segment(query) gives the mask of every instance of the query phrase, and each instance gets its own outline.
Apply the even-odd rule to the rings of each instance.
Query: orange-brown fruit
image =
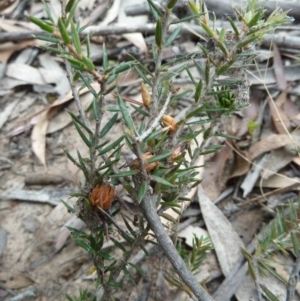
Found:
[[[104,210],[108,210],[111,206],[112,202],[115,200],[116,194],[115,196],[115,191],[113,187],[107,184],[100,184],[95,187],[90,194],[89,197],[90,202],[92,206],[99,207]]]

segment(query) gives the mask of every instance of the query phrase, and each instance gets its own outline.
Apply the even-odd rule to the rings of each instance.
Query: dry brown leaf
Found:
[[[262,181],[259,180],[256,184],[256,186],[259,186],[265,188],[282,188],[289,187],[296,183],[300,183],[300,178],[294,177],[296,178],[291,178],[284,176],[280,174],[275,174],[273,175],[267,179],[265,179]],[[300,189],[300,185],[299,188],[297,189]]]
[[[248,131],[248,126],[249,122],[255,120],[258,114],[260,107],[259,105],[262,93],[259,91],[254,90],[253,94],[250,99],[250,105],[243,109],[242,112],[243,117],[240,123],[237,131],[235,135],[238,137],[241,137],[245,135]]]
[[[46,133],[49,121],[48,115],[47,112],[43,112],[40,116],[39,120],[35,126],[34,126],[32,131],[31,136],[32,147],[33,151],[42,164],[46,167],[46,160],[45,156],[46,146]]]
[[[269,103],[270,112],[274,125],[276,129],[279,134],[286,134],[286,129],[290,130],[291,125],[289,119],[282,108],[282,106],[285,102],[287,97],[287,92],[285,89],[277,98],[274,102],[270,99],[269,98],[268,105]]]
[[[234,229],[228,220],[224,215],[220,209],[207,197],[201,185],[199,185],[198,190],[198,199],[206,226],[210,236],[220,264],[222,272],[226,277],[230,272],[234,265],[241,257],[241,253],[240,249],[245,247],[239,236]]]
[[[24,64],[9,64],[7,68],[6,75],[7,76],[15,79],[20,80],[25,84],[45,84],[45,82],[39,70],[38,69],[28,65]]]
[[[27,41],[23,41],[21,42],[16,44],[11,42],[4,43],[0,45],[0,61],[3,62],[7,62],[9,58],[10,58],[12,54],[25,48],[30,46],[34,46],[38,44],[37,43],[36,40],[29,40]]]
[[[300,126],[300,115],[299,106],[298,106],[293,102],[291,100],[288,96],[285,102],[282,107],[286,116],[288,117],[291,122],[293,126]]]
[[[290,163],[293,159],[295,155],[286,151],[285,148],[278,148],[280,149],[273,150],[268,154],[266,154],[266,160],[264,163],[264,167],[261,172],[261,176],[263,179],[267,179],[283,168]]]
[[[251,161],[258,157],[259,155],[272,150],[275,149],[285,146],[292,143],[292,142],[291,138],[287,135],[283,134],[272,134],[262,139],[251,147],[249,150],[249,158]]]
[[[275,78],[276,76],[277,85],[280,90],[284,90],[287,88],[287,84],[285,76],[285,72],[283,62],[281,56],[280,51],[276,44],[276,43],[273,42],[273,63]]]
[[[230,143],[234,150],[234,155],[233,169],[229,178],[237,177],[245,174],[248,172],[251,165],[249,161],[249,160],[244,159],[248,157],[248,153],[242,150],[241,150],[237,143],[234,141],[229,142]]]
[[[232,148],[227,144],[222,147],[219,153],[218,153],[212,158],[210,166],[206,167],[204,171],[203,177],[202,186],[206,194],[211,200],[215,200],[220,194],[220,193],[224,188],[228,178],[224,176],[224,169],[226,162],[232,153]]]
[[[58,111],[60,106],[72,100],[73,100],[72,92],[71,91],[63,97],[57,100],[51,105],[42,109],[35,113],[30,115],[29,116],[18,121],[19,122],[24,122],[29,120],[28,124],[24,125],[26,126],[21,126],[8,133],[7,136],[12,136],[17,135],[29,129],[38,122],[39,118],[39,115],[46,111],[48,111],[52,108],[56,108],[54,112]],[[85,88],[78,92],[79,95],[83,95],[89,92],[89,88]],[[99,88],[99,84],[94,82],[95,83],[91,83],[91,86],[95,89]],[[53,116],[54,114],[50,115]]]
[[[31,22],[27,22],[14,20],[6,19],[1,19],[0,26],[0,27],[3,31],[10,32],[17,32],[31,30],[40,30],[40,28],[38,26]]]
[[[12,113],[15,108],[19,102],[19,99],[15,99],[17,100],[12,101],[6,105],[4,109],[1,111],[0,112],[0,129],[1,129]]]
[[[42,113],[38,121],[33,128],[31,135],[31,137],[32,147],[33,151],[42,164],[46,167],[46,155],[45,157],[46,149],[46,137],[47,129],[49,122],[49,121],[54,114],[55,114],[58,109],[58,107],[53,107],[50,109]]]

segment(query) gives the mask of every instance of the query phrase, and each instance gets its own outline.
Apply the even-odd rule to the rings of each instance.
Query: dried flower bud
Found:
[[[90,194],[89,197],[90,202],[92,206],[99,207],[104,210],[105,210],[109,209],[112,203],[115,199],[115,191],[113,187],[107,184],[100,184],[95,187]]]
[[[148,109],[150,108],[151,100],[151,98],[147,88],[145,84],[142,81],[141,86],[141,90],[142,98],[144,106]]]
[[[164,127],[168,127],[169,129],[169,133],[172,135],[177,131],[178,127],[178,126],[174,118],[168,115],[163,115],[162,122],[164,126]]]
[[[147,163],[146,161],[154,156],[151,152],[147,152],[142,155],[143,162],[144,161],[146,172],[149,172],[153,170],[153,169],[160,163],[156,161],[156,162]],[[133,162],[129,164],[129,166],[133,164],[136,169],[140,169],[140,165],[137,159],[136,159],[132,161]]]

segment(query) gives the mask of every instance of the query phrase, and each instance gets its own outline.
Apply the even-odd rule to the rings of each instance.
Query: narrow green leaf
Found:
[[[126,248],[123,246],[124,245],[112,237],[110,237],[111,241],[115,244],[117,248],[123,251],[124,253],[127,252]]]
[[[75,119],[71,119],[73,120],[73,123],[77,131],[81,138],[84,142],[89,148],[93,145],[92,144],[90,140],[88,138],[83,132],[80,127],[78,123]]]
[[[60,17],[59,17],[57,26],[58,26],[59,31],[63,40],[65,44],[65,45],[69,45],[70,43],[70,38],[65,25],[64,20]]]
[[[229,53],[224,43],[220,41],[218,41],[218,45],[220,49],[226,56],[227,58],[229,54]]]
[[[201,106],[197,108],[193,111],[187,114],[186,119],[188,119],[192,117],[199,116],[201,116],[200,112],[201,113],[205,110],[206,106],[204,105]]]
[[[162,45],[163,32],[162,31],[162,23],[161,19],[158,19],[156,25],[155,34],[155,38],[156,44],[159,49],[161,49]]]
[[[133,104],[130,104],[133,109],[134,107],[135,112],[136,111],[142,115],[146,117],[149,117],[149,113],[141,108],[142,107],[137,106]]]
[[[110,287],[118,288],[122,288],[123,286],[122,282],[109,281],[108,284]]]
[[[239,43],[236,47],[238,49],[239,49],[247,45],[255,40],[259,39],[257,37],[257,36],[254,35],[247,38],[247,39]]]
[[[74,237],[83,238],[87,238],[87,234],[84,232],[72,227],[68,226],[65,227],[71,232],[71,233]]]
[[[99,110],[98,97],[96,98],[94,97],[92,102],[94,117],[95,120],[99,118]]]
[[[193,84],[196,86],[197,84],[191,72],[190,71],[188,65],[186,68],[186,72],[187,72]]]
[[[44,46],[40,46],[40,48],[48,52],[51,52],[62,56],[63,55],[67,55],[70,54],[62,49],[54,48],[55,47]],[[56,43],[59,43],[59,40],[57,40],[58,42]]]
[[[90,80],[80,72],[80,77],[83,81],[85,85],[93,95],[94,97],[94,98],[98,99],[98,94],[94,88],[92,87],[90,81],[92,80]],[[82,90],[84,87],[84,86],[81,88]]]
[[[170,152],[163,153],[159,155],[154,156],[147,160],[147,163],[150,163],[160,161],[171,156],[173,152],[174,151],[168,151]]]
[[[88,179],[88,171],[84,161],[79,151],[77,149],[77,156],[79,161],[79,165],[80,165],[82,170],[84,174],[86,179]]]
[[[155,19],[156,20],[157,20],[164,15],[162,13],[160,10],[152,0],[147,0],[149,7]]]
[[[222,42],[223,43],[225,39],[226,33],[226,31],[224,27],[220,30],[219,34],[219,38],[220,42]]]
[[[93,71],[95,70],[95,67],[91,59],[83,55],[82,58],[83,63],[84,63],[88,70]]]
[[[106,48],[105,43],[103,43],[102,56],[103,64],[102,62],[103,69],[105,72],[108,68],[108,58]]]
[[[238,30],[236,26],[234,21],[229,17],[227,17],[228,21],[230,22],[231,26],[233,29],[238,39],[239,39],[239,37],[240,35]]]
[[[140,186],[138,192],[137,197],[139,204],[142,201],[147,191],[148,185],[146,181],[143,181]]]
[[[195,99],[195,103],[198,103],[200,99],[203,85],[202,79],[200,79],[198,85],[197,83],[194,99]]]
[[[134,124],[132,119],[129,113],[124,101],[118,93],[118,103],[126,125],[133,134],[134,132]]]
[[[227,62],[218,68],[217,67],[216,73],[218,76],[223,74],[232,66],[235,61],[236,61],[237,57],[233,57],[229,62]]]
[[[252,18],[248,23],[249,24],[247,24],[249,28],[253,27],[254,26],[258,24],[256,23],[260,20],[261,14],[262,13],[260,9],[259,11],[256,12]]]
[[[62,202],[69,212],[74,213],[75,213],[75,211],[74,207],[71,206],[67,203],[61,199],[60,201]]]
[[[80,166],[78,162],[73,158],[67,150],[63,149],[63,150],[65,154],[72,163],[77,166]]]
[[[262,285],[260,285],[262,289],[266,295],[269,300],[272,301],[280,301],[280,299],[279,299],[265,286],[261,284]]]
[[[182,26],[178,26],[168,37],[166,40],[165,44],[165,48],[166,47],[170,46],[177,37],[179,34],[182,28]]]
[[[90,38],[90,34],[88,34],[86,38],[87,52],[87,57],[90,58],[91,49]]]
[[[181,205],[178,203],[174,202],[170,201],[172,202],[161,202],[160,205],[164,207],[170,207],[170,208],[174,207],[181,208]]]
[[[76,0],[69,0],[65,8],[66,13],[69,13],[74,5],[76,4]]]
[[[161,82],[164,81],[166,81],[174,77],[180,73],[185,69],[187,68],[187,64],[183,64],[183,65],[174,70],[174,71],[167,73],[167,75],[162,78],[161,77]]]
[[[146,272],[138,266],[129,262],[128,263],[129,265],[135,269],[142,275],[146,276]]]
[[[131,282],[135,283],[135,282],[132,276],[128,270],[126,266],[124,266],[123,270],[124,276],[126,276]]]
[[[90,246],[89,244],[88,244],[84,241],[74,238],[74,242],[80,246],[82,248],[89,253],[93,253],[94,251]]]
[[[146,76],[141,69],[140,66],[136,65],[135,64],[134,68],[142,79],[143,79],[145,83],[146,83],[150,86],[152,86],[152,83],[151,82]]]
[[[173,187],[173,186],[174,185],[169,182],[165,180],[165,179],[155,175],[151,175],[151,178],[158,183],[163,185]]]
[[[130,225],[127,219],[123,214],[122,217],[122,218],[125,224],[125,225],[133,237],[135,238],[137,237],[137,233],[134,230]],[[129,237],[125,238],[128,243],[129,243],[133,242],[131,240],[130,242],[131,238],[128,240]]]
[[[54,31],[54,27],[51,25],[33,16],[29,16],[29,20],[33,23],[40,27],[41,29],[50,33],[53,33]]]
[[[206,63],[205,70],[205,79],[206,85],[208,85],[210,80],[210,61],[208,58]]]
[[[167,4],[167,8],[170,10],[176,5],[177,1],[178,0],[169,0]]]
[[[211,38],[214,38],[215,37],[215,33],[214,32],[208,25],[203,22],[200,22],[200,23],[202,27]]]
[[[197,18],[200,16],[201,16],[205,13],[197,13],[199,14],[194,14],[190,16],[185,17],[177,20],[172,21],[171,24],[175,24],[187,22]]]
[[[123,63],[116,65],[118,66],[114,68],[110,73],[114,75],[117,75],[128,70],[132,67],[133,67],[134,63],[132,62],[123,62]]]
[[[173,223],[176,224],[178,223],[178,220],[174,219],[174,217],[166,213],[162,213],[160,216]]]
[[[54,20],[52,16],[51,12],[48,5],[45,0],[42,0],[43,5],[47,15],[52,24],[54,24]]]
[[[52,36],[48,35],[44,34],[46,35],[37,35],[35,36],[36,38],[37,39],[45,41],[56,44],[60,43],[60,39],[58,39]],[[39,46],[42,48],[47,48],[44,46]],[[53,52],[55,51],[53,50],[52,50]],[[54,49],[56,49],[55,47]]]
[[[68,28],[70,24],[70,23],[73,19],[75,12],[78,2],[77,0],[75,1],[74,1],[72,5],[70,3],[70,9],[66,20],[65,23],[66,28]],[[78,21],[77,26],[79,23]],[[78,33],[78,30],[77,31]]]
[[[79,55],[83,54],[82,53],[81,44],[78,32],[77,31],[75,25],[73,21],[71,21],[71,28],[72,40],[76,50]]]
[[[97,249],[97,254],[99,254],[103,259],[107,260],[111,260],[115,259],[108,253],[100,250],[98,251]]]
[[[297,237],[297,234],[293,232],[291,232],[291,236],[293,247],[294,253],[297,255],[299,251],[299,241]]]
[[[134,175],[138,173],[138,170],[130,170],[122,172],[121,172],[117,174],[111,175],[111,178],[114,178],[125,177]]]
[[[102,129],[99,134],[99,138],[101,139],[102,138],[106,135],[113,126],[117,120],[118,116],[118,113],[115,113],[112,118],[108,121]]]
[[[67,111],[70,115],[74,123],[75,122],[76,122],[81,126],[91,135],[93,135],[93,132],[86,126],[85,125],[76,115],[69,111]]]
[[[100,156],[104,154],[105,154],[113,149],[118,146],[122,142],[125,137],[124,135],[123,135],[105,148],[104,149],[100,149],[98,155]],[[96,148],[98,148],[97,146]]]
[[[83,69],[81,70],[85,70],[82,68],[84,68],[84,64],[80,61],[72,57],[67,57],[67,59],[72,65],[77,66],[77,67]]]

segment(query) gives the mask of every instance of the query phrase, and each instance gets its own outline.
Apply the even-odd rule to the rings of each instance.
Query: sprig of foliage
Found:
[[[285,257],[289,252],[293,252],[297,259],[299,255],[299,244],[300,228],[299,226],[300,204],[299,200],[296,205],[290,201],[288,208],[283,211],[277,212],[276,216],[272,222],[267,227],[267,228],[257,240],[257,247],[255,252],[253,255],[244,250],[243,253],[248,262],[250,274],[255,282],[257,282],[264,292],[269,300],[274,301],[274,300],[278,301],[277,297],[273,296],[271,291],[264,287],[259,282],[259,277],[261,276],[265,277],[271,275],[287,286],[287,281],[278,274],[274,268],[274,264],[277,263],[274,257],[277,253],[282,253]],[[292,294],[289,290],[288,293]]]
[[[290,21],[286,13],[276,10],[264,21],[264,10],[257,0],[249,0],[246,8],[235,11],[237,19],[243,22],[242,28],[237,27],[234,20],[228,18],[233,30],[216,29],[214,22],[215,18],[200,0],[189,1],[189,6],[194,15],[171,23],[181,23],[195,18],[208,35],[209,41],[200,45],[199,52],[182,56],[166,63],[162,59],[163,49],[174,42],[180,34],[181,28],[180,24],[168,37],[167,31],[171,22],[170,17],[177,0],[169,0],[165,8],[161,8],[151,0],[147,2],[156,22],[155,39],[152,49],[152,56],[155,63],[155,72],[150,72],[144,64],[132,56],[129,61],[112,66],[108,64],[107,46],[103,45],[103,55],[102,66],[96,66],[91,59],[89,35],[86,39],[80,35],[85,28],[75,21],[74,16],[78,0],[69,0],[64,9],[56,24],[46,3],[44,4],[48,17],[47,21],[30,16],[30,20],[49,34],[38,37],[57,45],[42,48],[64,59],[73,94],[80,116],[70,112],[73,123],[80,137],[89,150],[89,156],[84,158],[78,150],[76,159],[65,150],[66,156],[83,172],[84,180],[77,195],[78,200],[73,211],[88,225],[89,233],[70,228],[75,242],[91,254],[98,277],[98,282],[103,290],[102,300],[111,300],[114,289],[123,285],[119,280],[120,273],[132,280],[129,268],[130,260],[136,249],[142,249],[147,253],[144,247],[149,230],[153,231],[158,243],[172,264],[178,276],[169,277],[168,280],[200,300],[208,301],[213,300],[191,274],[198,269],[207,251],[212,248],[208,239],[195,237],[192,250],[188,252],[181,248],[177,251],[160,221],[161,216],[173,223],[178,222],[165,211],[171,209],[180,215],[181,204],[189,190],[199,184],[196,162],[200,155],[217,151],[221,146],[209,146],[210,138],[218,132],[221,116],[228,115],[248,104],[250,86],[244,69],[255,54],[255,45],[263,35],[278,25]],[[142,104],[123,95],[116,85],[117,76],[134,68],[142,80],[141,91],[143,100]],[[122,215],[126,229],[121,229],[114,220],[122,206],[131,214],[129,209],[115,189],[119,185],[130,195],[135,205],[143,212],[142,216],[131,217]],[[194,93],[193,101],[187,108],[186,114],[178,120],[172,116],[170,104],[176,105],[178,99],[190,93]],[[172,80],[182,72],[186,72],[195,88],[182,92],[174,86]],[[83,109],[76,87],[77,82],[92,93],[93,99],[87,111]],[[123,252],[123,257],[119,260],[115,259],[111,250],[103,250],[105,238],[111,239],[115,246]],[[116,104],[105,109],[105,98],[108,92],[116,91]],[[118,125],[120,119],[123,131],[120,136],[112,138],[109,135]],[[194,78],[189,69],[192,62],[202,75],[201,80]],[[136,158],[131,161],[126,161],[123,154],[126,147]],[[120,242],[109,235],[115,230],[125,242]],[[111,111],[114,115],[103,125],[102,118]],[[203,142],[199,143],[197,137],[203,135]],[[196,143],[196,149],[191,148],[192,141]],[[92,81],[98,83],[99,89],[95,88]]]

